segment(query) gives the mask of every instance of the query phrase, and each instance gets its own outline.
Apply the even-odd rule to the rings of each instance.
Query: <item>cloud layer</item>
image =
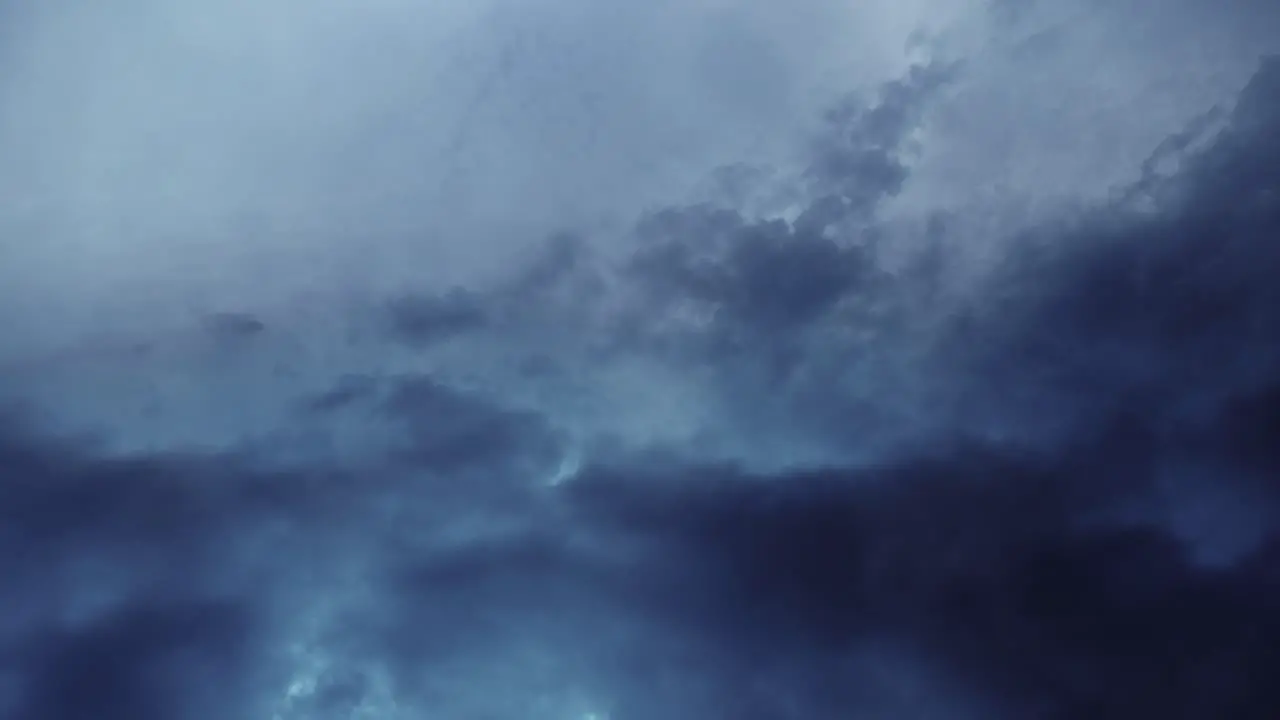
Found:
[[[58,221],[12,202],[3,239],[6,271],[0,458],[0,715],[37,720],[91,718],[611,718],[1268,718],[1280,711],[1271,680],[1280,656],[1280,158],[1280,59],[1259,57],[1271,11],[1241,2],[1211,21],[1187,1],[1135,38],[1123,26],[1149,9],[1140,1],[1077,9],[973,7],[931,25],[881,8],[863,17],[913,38],[914,60],[883,50],[842,51],[828,25],[849,15],[814,0],[772,36],[779,13],[766,3],[694,3],[625,11],[560,0],[527,7],[323,3],[314,15],[286,16],[284,3],[238,4],[205,16],[138,2],[138,26],[87,11],[13,14],[32,31],[0,91],[37,102],[3,116],[5,148],[32,122],[47,133],[3,179],[72,212]],[[43,125],[100,73],[110,90],[184,87],[166,42],[220,62],[272,67],[243,126],[137,96],[138,116],[107,102]],[[1162,87],[1171,39],[1194,37],[1211,68],[1176,91]],[[500,67],[409,93],[407,59]],[[211,122],[208,145],[166,165],[147,155],[200,122]],[[1096,92],[1070,67],[1091,53],[1114,60],[1116,88]],[[89,38],[90,70],[50,52],[40,33]],[[1167,102],[1120,126],[1108,101],[1126,93]],[[211,109],[244,73],[219,64],[198,98]],[[855,62],[867,73],[835,91],[819,71]],[[484,188],[466,200],[440,200],[437,180]],[[1080,132],[1081,167],[1062,159],[1063,130]],[[703,167],[638,171],[632,164],[653,156]],[[327,102],[281,100],[343,79]],[[409,260],[466,256],[446,271],[415,270]],[[227,51],[227,30],[253,16],[255,29]],[[301,106],[318,110],[297,132],[278,133]],[[125,284],[134,295],[113,307],[94,306]],[[1070,113],[1039,103],[1054,93],[1069,99]],[[430,107],[432,131],[407,131]],[[205,280],[177,268],[186,252]]]

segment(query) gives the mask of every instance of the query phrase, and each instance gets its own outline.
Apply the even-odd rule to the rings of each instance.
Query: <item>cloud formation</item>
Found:
[[[86,294],[66,300],[71,309],[8,324],[0,453],[0,715],[41,719],[523,717],[555,719],[924,717],[1274,718],[1280,703],[1270,679],[1280,662],[1280,290],[1280,59],[1256,61],[1237,92],[1182,114],[1141,149],[1122,143],[1137,160],[1078,202],[986,223],[990,205],[937,191],[944,169],[969,151],[931,148],[1005,91],[1007,53],[1037,68],[1108,41],[1111,23],[1141,9],[1136,1],[1049,24],[1043,10],[981,16],[994,41],[970,54],[968,30],[921,41],[933,53],[861,92],[833,97],[788,162],[753,158],[713,176],[713,192],[638,202],[633,224],[565,223],[559,235],[536,219],[563,211],[550,196],[600,175],[566,169],[566,184],[505,219],[537,236],[495,272],[441,281],[374,274],[301,306],[264,304],[247,277],[214,288],[245,303],[192,303],[193,323],[148,316],[141,334],[110,319],[84,340]],[[752,58],[762,87],[718,87],[731,115],[796,91],[781,77],[808,67],[786,41],[766,53],[743,50],[770,8],[700,5],[716,22],[671,30],[676,49],[703,48],[706,73],[727,82],[719,63]],[[533,44],[600,33],[622,43],[600,10],[567,2],[488,19]],[[523,147],[522,161],[557,148],[557,94],[538,68],[498,59],[534,79],[518,88],[547,103],[490,149]],[[598,128],[683,87],[639,85],[602,104]],[[320,224],[384,213],[358,202],[336,214],[307,192]],[[685,9],[626,17],[644,39]],[[377,105],[362,87],[315,122]],[[328,2],[328,11],[388,33],[391,21]],[[80,338],[71,350],[52,352],[40,324],[70,319],[47,334]],[[463,132],[487,133],[481,103],[461,109]],[[1200,11],[1188,1],[1164,29],[1174,35]],[[608,78],[643,76],[622,52]],[[392,171],[374,174],[383,189],[415,187]],[[314,15],[347,57],[358,47]],[[1243,3],[1227,24],[1270,16]],[[290,44],[246,40],[247,47],[289,55]],[[817,0],[804,5],[817,20],[836,12]],[[61,34],[107,21],[49,24]],[[376,143],[361,134],[359,158],[376,157]],[[660,139],[632,127],[642,152]],[[35,300],[27,286],[0,295]]]

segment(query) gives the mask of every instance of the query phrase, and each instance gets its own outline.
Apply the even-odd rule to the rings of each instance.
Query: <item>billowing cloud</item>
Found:
[[[945,18],[927,3],[872,4],[858,13],[816,0],[784,15],[767,3],[661,3],[634,9],[558,0],[534,5],[324,2],[297,14],[285,2],[235,3],[205,12],[141,2],[131,25],[104,10],[15,10],[0,96],[23,100],[0,114],[0,145],[15,153],[0,182],[23,189],[5,209],[0,319],[0,715],[44,719],[522,717],[555,719],[923,717],[1274,718],[1280,705],[1270,677],[1280,660],[1280,390],[1280,142],[1280,60],[1260,59],[1277,17],[1264,5],[1179,2],[1157,19],[1146,2],[961,6]],[[843,50],[841,23],[856,20],[862,45]],[[835,83],[823,71],[860,67]],[[1082,73],[1107,64],[1106,83]]]

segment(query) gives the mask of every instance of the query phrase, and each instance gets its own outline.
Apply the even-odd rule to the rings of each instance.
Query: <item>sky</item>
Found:
[[[195,0],[0,3],[0,717],[28,720],[494,720],[1259,718],[1280,710],[1280,349],[1280,9],[1260,0],[840,0],[479,0]]]

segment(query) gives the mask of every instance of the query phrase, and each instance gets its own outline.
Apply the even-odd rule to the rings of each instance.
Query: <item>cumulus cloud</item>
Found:
[[[14,14],[25,33],[0,93],[32,102],[0,116],[5,148],[77,97],[88,113],[49,124],[2,179],[72,212],[38,232],[7,215],[4,323],[0,487],[0,713],[22,718],[398,718],[403,717],[666,718],[1275,717],[1280,702],[1269,678],[1280,659],[1278,331],[1280,61],[1258,57],[1271,11],[1239,2],[1214,21],[1189,0],[1135,38],[1124,27],[1150,9],[1144,1],[1080,7],[968,7],[941,26],[885,11],[857,16],[912,37],[913,61],[885,48],[844,52],[829,25],[850,15],[823,0],[802,3],[787,25],[769,3],[665,3],[627,10],[558,0],[529,7],[327,2],[295,17],[284,3],[232,4],[206,15],[139,2],[137,26],[95,10]],[[1066,68],[1089,53],[1115,63],[1115,92],[1167,99],[1117,126],[1107,99]],[[1159,90],[1172,56],[1159,39],[1196,38],[1211,64],[1184,93]],[[273,70],[233,106],[251,113],[239,124],[205,115],[244,73],[226,62]],[[199,66],[211,81],[186,110],[156,100]],[[834,89],[815,77],[855,56],[876,70]],[[208,138],[174,157],[172,185],[150,187],[170,140]],[[432,271],[431,237],[475,262],[464,271]],[[221,239],[159,257],[160,236],[189,230]],[[94,308],[124,281],[159,307]],[[1062,127],[1092,133],[1076,151],[1090,171],[1061,159]],[[442,80],[418,94],[397,78],[420,72]],[[131,87],[137,118],[102,99]],[[50,39],[88,41],[71,56],[50,55]],[[201,281],[172,263],[184,258],[212,269]],[[497,67],[465,79],[435,66]],[[77,94],[95,78],[110,81],[96,101]],[[632,165],[655,155],[675,164],[649,171]],[[1025,213],[1011,207],[1029,195],[1048,204]],[[229,29],[251,18],[254,30],[231,43]],[[1003,158],[996,139],[1035,158]],[[376,240],[390,227],[413,242]]]

